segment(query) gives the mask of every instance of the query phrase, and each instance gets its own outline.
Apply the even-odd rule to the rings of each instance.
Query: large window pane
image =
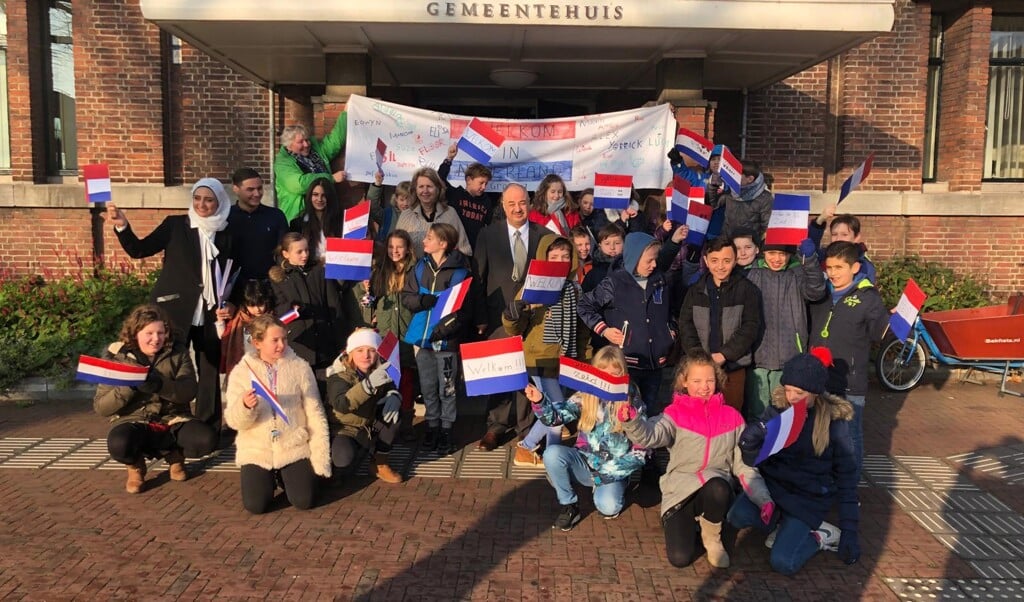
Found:
[[[939,103],[941,84],[941,74],[943,58],[942,51],[943,38],[942,21],[941,15],[932,15],[931,23],[930,44],[927,89],[927,100],[925,122],[925,143],[923,157],[923,179],[927,181],[934,180],[938,152],[937,139],[939,116]]]
[[[72,34],[71,2],[67,0],[49,0],[48,22],[50,35],[49,54],[50,89],[48,98],[47,123],[49,131],[48,160],[48,170],[51,175],[77,175],[77,147],[75,117],[75,85]]]
[[[7,41],[6,0],[0,0],[0,169],[7,169],[11,166],[8,100],[7,67],[6,63]]]
[[[1024,179],[1024,16],[994,16],[992,23],[985,157],[984,162],[984,178],[993,180]]]

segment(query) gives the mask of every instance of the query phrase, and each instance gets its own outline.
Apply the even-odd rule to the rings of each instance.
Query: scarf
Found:
[[[231,370],[239,363],[246,352],[246,339],[248,326],[254,318],[242,308],[236,314],[234,318],[227,322],[221,341],[221,361],[220,370],[222,374],[230,374]]]
[[[764,180],[763,174],[759,174],[754,181],[747,185],[741,186],[740,196],[740,200],[748,202],[753,200],[759,196],[766,188],[766,184]]]
[[[306,157],[293,152],[285,148],[286,152],[296,161],[300,168],[305,173],[315,173],[330,174],[332,173],[315,149],[311,148],[310,152]]]
[[[216,233],[225,229],[230,211],[230,200],[223,186],[219,180],[212,178],[202,178],[194,184],[191,191],[194,196],[197,189],[203,187],[210,189],[215,195],[218,201],[218,206],[214,214],[207,217],[202,217],[197,214],[193,205],[190,205],[188,212],[190,227],[197,230],[200,245],[202,278],[203,291],[202,296],[206,304],[206,309],[214,309],[217,304],[216,284],[213,276],[212,263],[219,253],[214,241]]]
[[[561,355],[572,358],[577,357],[577,328],[578,324],[577,307],[580,294],[579,284],[570,279],[564,284],[559,301],[550,308],[548,315],[544,322],[544,328],[542,342],[546,344],[560,344]]]

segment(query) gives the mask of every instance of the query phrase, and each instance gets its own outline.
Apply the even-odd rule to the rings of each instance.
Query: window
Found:
[[[992,20],[986,129],[986,141],[983,178],[991,180],[1024,180],[1024,16],[1004,16],[994,15]]]
[[[6,60],[7,44],[7,31],[6,0],[0,0],[0,169],[9,169],[11,164],[8,99],[8,90]]]
[[[46,111],[46,119],[48,132],[47,145],[47,169],[50,176],[77,175],[77,143],[75,119],[75,81],[72,36],[71,0],[49,0],[49,9],[46,17],[49,40],[49,52],[47,65],[49,84]]]
[[[941,86],[943,31],[942,15],[932,14],[931,21],[927,89],[923,162],[923,181],[934,181],[938,152],[937,140],[939,120],[939,103]]]

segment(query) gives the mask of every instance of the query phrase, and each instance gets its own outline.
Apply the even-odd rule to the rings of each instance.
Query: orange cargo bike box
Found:
[[[1016,293],[1003,305],[922,313],[920,319],[942,354],[964,360],[1024,360],[1024,293]]]

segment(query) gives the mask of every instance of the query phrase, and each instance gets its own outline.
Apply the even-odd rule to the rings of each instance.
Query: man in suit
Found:
[[[522,185],[513,183],[506,186],[501,195],[501,205],[506,219],[492,223],[481,230],[474,253],[478,274],[484,290],[486,307],[486,324],[478,324],[479,334],[493,338],[504,336],[503,332],[495,333],[501,326],[501,316],[510,301],[514,299],[524,282],[530,258],[535,256],[540,239],[547,230],[539,225],[528,221],[529,197],[527,190]],[[533,419],[529,403],[522,394],[503,394],[491,396],[487,422],[487,432],[477,447],[490,451],[498,446],[500,437],[513,428],[521,435],[532,425]]]

